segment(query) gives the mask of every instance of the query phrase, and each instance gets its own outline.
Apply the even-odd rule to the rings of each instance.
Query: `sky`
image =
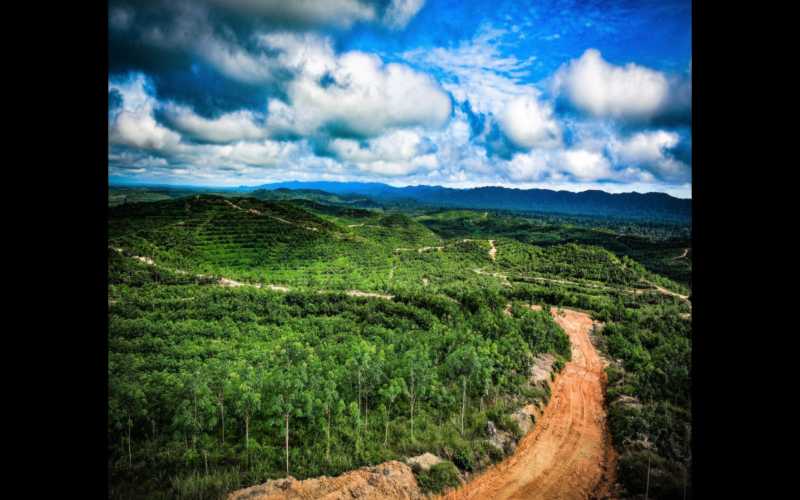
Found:
[[[663,192],[691,199],[691,1],[329,0],[182,0],[113,1],[109,1],[108,164],[110,182],[219,186],[249,186],[289,180],[376,181],[398,186],[425,184],[464,188],[486,185],[576,191],[599,189],[610,192]]]

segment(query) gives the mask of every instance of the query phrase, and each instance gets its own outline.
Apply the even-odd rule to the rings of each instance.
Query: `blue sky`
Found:
[[[691,198],[691,1],[644,1],[636,2],[371,0],[199,0],[191,1],[109,1],[109,174],[111,181],[212,185],[249,185],[286,180],[378,181],[394,185],[424,184],[463,187],[490,185],[571,190],[600,189],[612,192],[661,192]]]

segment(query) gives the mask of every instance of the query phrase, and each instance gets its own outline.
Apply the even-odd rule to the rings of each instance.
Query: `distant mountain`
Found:
[[[542,189],[518,189],[499,187],[483,187],[468,189],[459,189],[436,186],[421,186],[395,187],[380,183],[338,182],[317,181],[313,182],[290,181],[256,186],[242,186],[236,189],[242,191],[290,189],[295,190],[315,190],[340,195],[358,195],[368,197],[378,202],[396,202],[411,201],[427,205],[442,207],[507,210],[558,213],[577,215],[591,215],[633,218],[649,218],[687,222],[691,220],[693,200],[676,198],[664,193],[627,193],[613,194],[598,190],[591,190],[578,193],[566,191],[557,191]]]

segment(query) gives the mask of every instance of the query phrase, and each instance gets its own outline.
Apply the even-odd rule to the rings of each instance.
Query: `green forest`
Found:
[[[526,403],[549,400],[549,387],[530,384],[530,369],[537,356],[550,352],[561,366],[570,359],[570,340],[547,312],[532,311],[527,305],[555,305],[586,311],[605,324],[596,337],[601,351],[609,357],[607,402],[611,435],[620,455],[618,476],[630,497],[644,492],[646,476],[650,498],[690,498],[691,376],[691,259],[689,229],[665,224],[450,210],[400,210],[314,193],[295,199],[285,192],[274,198],[203,193],[155,194],[136,191],[140,201],[113,199],[108,216],[109,403],[108,424],[109,490],[112,498],[219,498],[233,490],[289,475],[299,478],[339,474],[358,467],[432,451],[449,462],[435,470],[478,471],[508,454],[488,444],[487,421],[515,435],[521,432],[509,414]],[[437,483],[436,472],[418,478],[423,486]]]

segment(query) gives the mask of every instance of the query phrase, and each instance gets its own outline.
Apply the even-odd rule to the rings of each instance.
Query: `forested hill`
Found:
[[[591,190],[578,193],[540,189],[515,189],[499,187],[483,187],[468,189],[457,189],[438,186],[421,186],[395,187],[378,183],[311,182],[291,181],[251,187],[240,186],[239,191],[287,189],[302,190],[320,190],[339,195],[357,195],[366,196],[380,202],[410,200],[434,206],[463,207],[478,209],[496,209],[635,218],[648,218],[686,222],[691,221],[692,199],[679,199],[664,193],[629,193],[613,194],[597,190]]]

